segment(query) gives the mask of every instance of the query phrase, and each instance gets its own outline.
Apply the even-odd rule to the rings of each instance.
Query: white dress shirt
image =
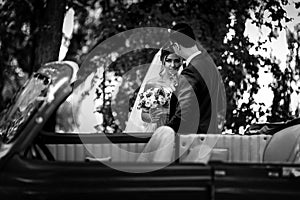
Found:
[[[200,51],[198,51],[192,54],[192,55],[187,58],[186,62],[186,66],[188,66],[191,60],[198,55],[199,55],[203,52]]]
[[[188,66],[191,60],[198,55],[199,55],[203,52],[200,51],[198,51],[192,54],[192,55],[187,58],[186,63],[185,61],[186,66]],[[178,71],[178,75],[180,75],[183,69],[183,65],[181,65]]]

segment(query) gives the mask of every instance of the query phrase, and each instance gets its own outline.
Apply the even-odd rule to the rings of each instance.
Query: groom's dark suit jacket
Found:
[[[217,111],[221,107],[216,104],[221,104],[218,100],[220,95],[220,82],[221,80],[217,71],[218,70],[213,61],[207,52],[203,52],[199,55],[198,55],[192,59],[188,66],[185,67],[181,74],[178,86],[171,100],[170,115],[169,120],[166,125],[172,127],[175,131],[183,134],[196,133],[219,133],[218,125]],[[221,103],[224,103],[224,95],[223,98]]]

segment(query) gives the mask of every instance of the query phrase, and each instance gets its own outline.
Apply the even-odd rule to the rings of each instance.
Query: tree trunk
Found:
[[[33,57],[32,72],[37,71],[42,64],[49,62],[58,60],[60,47],[62,39],[62,30],[64,18],[66,10],[66,0],[49,0],[43,1],[39,0],[35,0],[35,15],[34,24],[36,32],[35,37],[33,41]],[[49,119],[45,125],[43,130],[55,132],[56,116],[55,112]]]
[[[36,12],[36,20],[35,18],[37,28],[37,32],[35,36],[34,43],[34,48],[33,71],[38,70],[39,66],[47,62],[54,61],[58,60],[59,53],[62,37],[62,30],[65,12],[66,12],[66,0],[47,0],[45,5],[41,5],[37,0],[36,3],[38,4]]]

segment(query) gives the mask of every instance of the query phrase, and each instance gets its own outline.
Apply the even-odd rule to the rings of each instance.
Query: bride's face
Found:
[[[181,58],[175,54],[170,54],[166,56],[164,60],[164,66],[166,70],[169,74],[172,74],[177,73],[178,70],[182,63]]]

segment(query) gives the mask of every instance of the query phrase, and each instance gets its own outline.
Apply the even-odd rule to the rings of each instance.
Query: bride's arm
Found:
[[[162,108],[158,108],[154,110],[151,113],[151,115],[149,111],[148,112],[143,110],[141,114],[141,117],[144,122],[151,123],[157,123],[162,117],[167,115],[168,113],[168,109]]]

